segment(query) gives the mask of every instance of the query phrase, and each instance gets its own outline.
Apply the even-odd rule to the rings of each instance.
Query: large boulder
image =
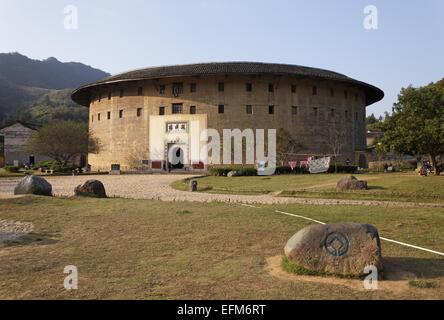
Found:
[[[76,196],[90,197],[101,198],[105,198],[107,197],[105,189],[103,183],[97,180],[88,180],[82,185],[77,186],[74,191]]]
[[[344,177],[338,181],[337,185],[337,189],[342,191],[345,190],[365,190],[368,188],[367,181],[361,181],[359,180],[355,177],[351,175]]]
[[[378,232],[374,226],[366,224],[346,223],[341,224],[311,225],[297,232],[287,243],[285,247],[285,254],[288,259],[295,264],[308,270],[337,275],[350,276],[361,276],[365,274],[364,270],[366,266],[374,266],[381,272],[383,268],[380,240]]]
[[[29,175],[22,179],[14,189],[14,194],[17,195],[32,194],[37,195],[48,196],[52,196],[52,188],[51,184],[41,177],[33,175]]]

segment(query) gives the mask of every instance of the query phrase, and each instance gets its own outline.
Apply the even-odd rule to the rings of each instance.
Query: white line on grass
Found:
[[[429,249],[413,245],[390,239],[384,237],[380,237],[380,239],[385,241],[394,243],[400,245],[431,253],[439,255],[444,256],[444,253]],[[290,213],[278,210],[275,210],[275,212],[290,216],[299,218],[314,222],[320,224],[325,225],[326,223],[313,219],[303,216]],[[243,204],[242,205],[254,208],[259,208],[257,209],[261,208],[256,206],[251,205]]]

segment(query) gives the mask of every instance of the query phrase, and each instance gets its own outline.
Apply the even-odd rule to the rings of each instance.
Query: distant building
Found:
[[[17,121],[12,124],[6,126],[0,129],[0,167],[4,167],[6,165],[21,165],[28,164],[32,165],[37,162],[47,160],[47,157],[31,154],[26,151],[26,144],[28,140],[40,127],[38,125],[26,123],[19,121]]]

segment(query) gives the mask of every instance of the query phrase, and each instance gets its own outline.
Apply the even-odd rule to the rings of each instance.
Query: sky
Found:
[[[367,112],[379,115],[391,110],[401,88],[410,85],[421,86],[444,78],[444,1],[440,0],[363,0],[276,0],[270,1],[254,0],[160,0],[156,1],[142,0],[69,0],[0,0],[0,52],[18,52],[38,60],[54,57],[64,62],[75,61],[84,63],[113,74],[149,66],[218,61],[256,61],[295,64],[332,70],[379,87],[386,93],[384,100],[368,107]],[[366,29],[363,22],[370,13],[363,11],[370,4],[377,9],[377,29]],[[77,10],[77,28],[72,28],[72,11],[64,11],[67,6],[74,6]],[[372,26],[376,27],[374,18]]]

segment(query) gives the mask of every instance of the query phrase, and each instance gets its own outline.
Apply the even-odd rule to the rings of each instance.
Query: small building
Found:
[[[32,165],[36,163],[36,162],[48,160],[47,157],[31,154],[26,151],[26,144],[28,140],[40,127],[39,125],[31,124],[20,121],[15,121],[15,122],[0,128],[0,167],[4,167],[6,165],[23,165],[27,164]]]

